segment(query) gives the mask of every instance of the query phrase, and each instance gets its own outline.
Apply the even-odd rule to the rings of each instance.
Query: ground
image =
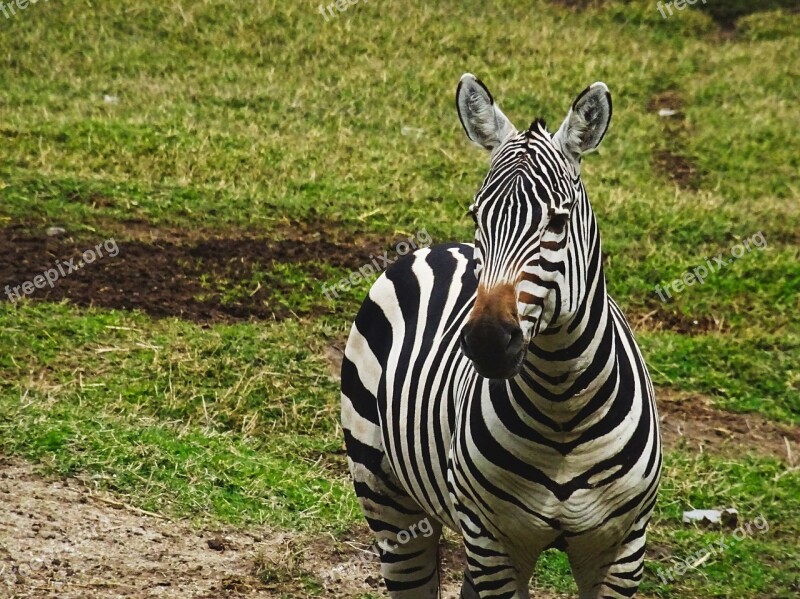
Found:
[[[30,464],[17,460],[0,462],[0,569],[0,590],[4,583],[13,598],[46,597],[65,599],[91,597],[146,597],[211,599],[218,597],[310,597],[309,589],[344,598],[362,597],[368,592],[384,597],[377,560],[368,552],[369,538],[363,526],[348,532],[344,542],[327,535],[315,537],[257,528],[203,529],[137,509],[93,489],[90,481],[63,477],[59,479],[40,475]],[[718,455],[735,455],[752,450],[790,462],[800,455],[800,427],[779,426],[756,416],[732,415],[704,406],[701,398],[660,393],[659,409],[666,451],[685,445]],[[443,599],[457,599],[463,560],[455,538],[449,534],[443,546]],[[535,596],[545,599],[557,597],[538,587]],[[651,547],[651,554],[664,549]]]
[[[0,466],[0,579],[19,597],[195,596],[376,597],[382,593],[375,564],[359,559],[371,544],[348,477],[338,413],[338,359],[379,257],[395,260],[408,240],[471,240],[474,231],[466,210],[487,169],[486,155],[467,143],[452,104],[456,85],[465,70],[479,75],[518,128],[540,117],[555,131],[576,95],[594,80],[608,84],[615,104],[612,124],[598,152],[586,158],[581,172],[600,226],[609,291],[629,318],[657,388],[666,452],[661,491],[651,524],[642,596],[663,599],[785,599],[798,596],[800,551],[800,216],[797,82],[800,78],[800,14],[794,0],[695,2],[662,17],[654,0],[510,0],[506,3],[363,1],[324,19],[312,1],[243,3],[232,0],[37,3],[0,17]],[[769,529],[729,543],[721,554],[707,551],[736,532],[681,522],[685,510],[737,508],[742,524],[766,521]],[[565,556],[553,550],[544,554],[536,572],[537,597],[575,596]],[[461,569],[457,538],[442,547],[449,593]],[[689,277],[711,264],[715,266],[700,282]]]

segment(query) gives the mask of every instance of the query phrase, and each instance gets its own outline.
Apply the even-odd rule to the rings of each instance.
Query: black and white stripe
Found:
[[[448,244],[420,250],[394,264],[375,282],[356,319],[347,344],[342,371],[342,420],[355,489],[370,527],[383,544],[382,569],[392,599],[437,597],[437,545],[442,526],[462,534],[468,561],[462,598],[529,598],[528,583],[539,554],[550,546],[566,551],[582,598],[634,596],[642,576],[646,527],[655,501],[661,466],[661,449],[652,383],[625,317],[607,294],[597,225],[580,178],[580,156],[600,144],[611,116],[610,96],[604,84],[594,84],[578,97],[558,133],[550,136],[541,120],[517,133],[479,80],[465,74],[457,91],[459,114],[469,137],[493,152],[490,170],[470,210],[476,221],[476,244]],[[431,536],[397,536],[427,518],[436,523]]]

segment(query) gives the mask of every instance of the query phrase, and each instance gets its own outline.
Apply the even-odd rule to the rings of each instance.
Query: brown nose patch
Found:
[[[488,290],[483,286],[479,286],[473,309],[468,322],[484,321],[490,319],[500,323],[508,323],[519,324],[515,287],[510,284],[500,284]]]

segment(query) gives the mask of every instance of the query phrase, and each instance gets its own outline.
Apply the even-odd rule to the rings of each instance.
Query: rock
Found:
[[[401,135],[405,136],[409,136],[418,138],[425,134],[425,130],[421,128],[412,127],[406,126],[401,127]]]
[[[738,521],[738,511],[732,507],[724,510],[707,510],[699,509],[683,512],[682,523],[696,523],[708,526],[708,525],[715,526],[723,525],[730,528],[735,528]]]
[[[63,235],[67,232],[64,228],[58,227],[52,226],[54,227],[49,227],[46,231],[47,236],[54,237]]]

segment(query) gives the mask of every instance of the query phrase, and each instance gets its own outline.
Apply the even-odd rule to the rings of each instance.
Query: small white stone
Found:
[[[401,135],[405,136],[409,136],[420,137],[425,133],[425,130],[421,128],[410,127],[408,126],[403,126],[401,129]]]

